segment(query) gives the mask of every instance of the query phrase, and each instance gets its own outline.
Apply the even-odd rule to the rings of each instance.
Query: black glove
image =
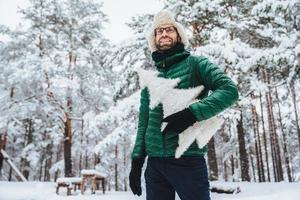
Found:
[[[175,113],[163,119],[163,122],[168,122],[167,126],[166,126],[162,132],[164,134],[166,134],[168,132],[174,132],[178,134],[179,134],[189,127],[190,126],[192,126],[197,120],[196,118],[190,110],[191,109],[186,108],[185,109]]]
[[[132,160],[131,170],[129,176],[129,184],[131,189],[133,193],[134,194],[140,196],[142,194],[141,183],[141,177],[142,169],[145,158],[143,157],[141,158],[136,158]]]

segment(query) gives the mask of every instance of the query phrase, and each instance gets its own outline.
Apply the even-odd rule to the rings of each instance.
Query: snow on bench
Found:
[[[90,170],[81,170],[81,175],[95,175],[100,177],[104,177],[108,176],[104,173],[102,173],[96,170],[88,169]]]
[[[71,191],[73,188],[73,184],[74,186],[74,190],[75,192],[77,187],[80,188],[82,183],[82,178],[80,177],[61,177],[56,180],[56,193],[59,194],[59,188],[62,187],[67,187],[67,195],[71,195]]]
[[[91,189],[92,194],[95,194],[95,192],[98,188],[99,190],[99,184],[100,180],[102,182],[102,186],[103,194],[105,194],[105,179],[107,176],[106,174],[96,170],[92,169],[83,169],[85,170],[81,170],[81,175],[83,179],[82,182],[82,187],[81,185],[82,191],[81,189],[82,194],[83,194],[86,188],[85,183],[89,182],[90,181],[92,182],[92,186]]]
[[[59,183],[70,183],[68,184],[77,183],[81,183],[82,179],[81,177],[60,177],[62,178],[58,178],[56,181],[57,185]]]

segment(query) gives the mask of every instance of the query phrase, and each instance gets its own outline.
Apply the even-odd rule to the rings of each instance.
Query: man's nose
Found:
[[[168,35],[166,30],[164,29],[162,33],[162,36],[164,36]]]

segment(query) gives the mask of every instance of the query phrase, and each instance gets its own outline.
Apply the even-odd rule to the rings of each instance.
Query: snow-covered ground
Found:
[[[47,182],[26,182],[28,183],[20,182],[0,182],[0,200],[100,200],[140,200],[145,199],[145,193],[140,197],[135,196],[130,193],[132,192],[117,192],[109,191],[104,194],[99,190],[95,195],[91,195],[90,191],[86,191],[85,195],[81,195],[79,191],[75,193],[72,191],[72,196],[66,196],[66,189],[62,188],[59,196],[55,192],[55,183]],[[234,187],[240,186],[241,192],[237,194],[221,194],[211,193],[211,200],[300,200],[300,183],[250,183],[242,182],[244,183],[230,182],[212,182],[211,184],[214,186],[218,186],[223,188]]]

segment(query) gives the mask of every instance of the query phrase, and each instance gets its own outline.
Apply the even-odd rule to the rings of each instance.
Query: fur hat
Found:
[[[154,16],[154,19],[148,35],[148,42],[151,52],[153,52],[157,50],[155,43],[155,29],[161,26],[166,25],[171,25],[175,27],[176,27],[178,33],[181,38],[181,42],[186,46],[188,45],[188,39],[185,31],[183,27],[180,23],[176,22],[173,16],[170,12],[166,10],[163,10],[159,12]]]

